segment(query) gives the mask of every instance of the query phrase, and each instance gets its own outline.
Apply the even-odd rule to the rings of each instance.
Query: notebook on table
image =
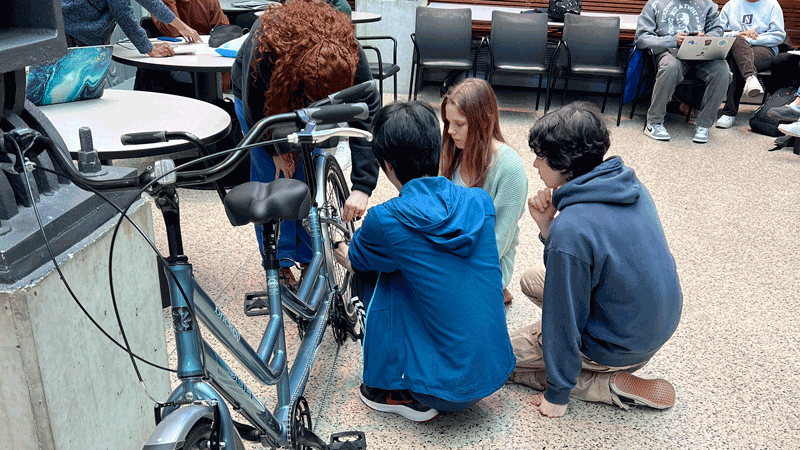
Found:
[[[82,100],[93,99],[101,97],[104,89],[104,81],[112,59],[112,46],[107,44],[102,46],[76,47],[69,47],[66,54],[59,58],[29,67],[27,77],[26,98],[38,106]]]
[[[724,59],[732,46],[736,38],[726,37],[692,36],[687,36],[683,41],[675,58],[686,60],[707,60]]]

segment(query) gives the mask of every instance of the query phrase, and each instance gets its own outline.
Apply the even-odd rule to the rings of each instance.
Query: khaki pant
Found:
[[[510,378],[513,382],[527,385],[541,391],[546,390],[546,370],[543,359],[542,344],[542,324],[541,320],[533,324],[522,328],[511,333],[511,342],[516,360],[516,366]],[[611,391],[609,382],[612,375],[619,371],[633,372],[644,366],[648,361],[634,365],[619,367],[610,367],[599,364],[582,354],[582,369],[576,381],[576,385],[571,392],[571,397],[592,402],[601,402],[618,406],[624,409],[629,409],[618,396]],[[520,280],[522,292],[541,308],[543,303],[543,294],[545,275],[545,267],[535,267],[527,271]]]

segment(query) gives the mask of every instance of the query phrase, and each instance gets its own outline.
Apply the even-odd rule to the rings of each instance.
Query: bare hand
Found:
[[[175,20],[169,24],[176,28],[181,35],[185,38],[188,43],[202,43],[202,40],[197,32],[192,28],[187,25],[176,16]]]
[[[540,414],[544,416],[553,418],[562,416],[566,413],[567,405],[561,405],[553,404],[549,402],[545,399],[543,394],[538,394],[533,397],[531,401],[533,405],[538,406],[538,410]]]
[[[348,222],[362,218],[366,210],[369,198],[369,195],[361,191],[353,190],[347,200],[346,200],[343,212],[343,220]]]
[[[677,46],[681,46],[684,40],[688,35],[687,33],[677,33],[676,36]]]
[[[291,178],[295,172],[296,164],[292,153],[286,154],[273,156],[273,161],[276,167],[276,171],[275,176],[276,179],[280,177],[281,172],[283,172],[285,178]]]
[[[353,271],[351,264],[349,260],[349,245],[343,242],[341,242],[336,245],[334,252],[334,257],[337,263],[341,265],[351,272]]]
[[[738,35],[746,38],[755,39],[753,40],[758,39],[758,33],[754,30],[745,30],[739,32]]]
[[[164,42],[158,42],[153,44],[152,50],[148,53],[148,56],[155,57],[168,57],[173,55],[174,53],[172,46],[168,43]]]
[[[531,216],[539,227],[542,237],[546,238],[549,231],[549,227],[553,220],[557,211],[552,202],[552,197],[553,189],[546,188],[539,191],[528,199],[528,209]]]

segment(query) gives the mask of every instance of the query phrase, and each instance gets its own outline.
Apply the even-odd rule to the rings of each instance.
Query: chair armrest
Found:
[[[487,43],[487,47],[489,51],[490,57],[490,68],[493,64],[493,56],[490,45],[488,45],[489,41],[489,37],[482,37],[480,42],[475,53],[473,64],[473,77],[477,77],[477,68],[479,55],[484,43]],[[488,70],[484,78],[485,80],[488,79]]]
[[[364,36],[356,38],[360,41],[364,41],[389,40],[392,42],[393,54],[393,64],[397,65],[397,42],[395,38],[391,36]]]
[[[381,73],[383,70],[383,65],[382,56],[380,51],[377,47],[370,45],[361,45],[362,49],[367,50],[371,50],[375,52],[377,56],[378,64],[378,68],[379,66]]]

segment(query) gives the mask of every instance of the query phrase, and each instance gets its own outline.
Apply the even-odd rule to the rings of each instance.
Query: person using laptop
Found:
[[[756,97],[765,93],[756,75],[757,71],[769,67],[778,52],[778,45],[784,42],[786,35],[782,10],[777,0],[731,0],[723,6],[720,16],[721,25],[725,30],[725,36],[736,37],[727,60],[734,77],[728,89],[722,114],[716,123],[716,127],[726,129],[732,126],[738,111],[740,100],[743,93],[749,97]]]
[[[655,140],[668,141],[670,136],[664,125],[667,104],[671,98],[678,83],[682,82],[688,70],[693,67],[695,75],[705,82],[706,88],[702,99],[701,108],[696,120],[696,126],[693,143],[706,143],[709,139],[709,129],[715,124],[717,111],[723,100],[732,77],[725,59],[705,60],[681,60],[676,57],[677,50],[688,36],[722,36],[723,29],[720,23],[718,7],[712,0],[649,0],[639,15],[635,37],[635,45],[642,50],[650,49],[653,53],[657,64],[657,73],[650,106],[647,113],[647,121],[644,131],[645,135]]]

